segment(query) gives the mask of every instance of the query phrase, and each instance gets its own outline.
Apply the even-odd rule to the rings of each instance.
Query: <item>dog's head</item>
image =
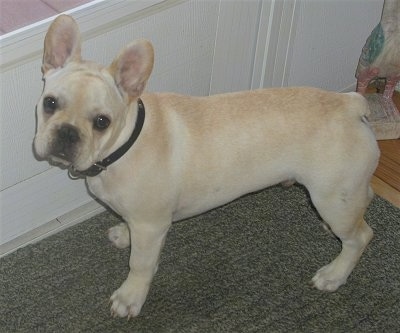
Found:
[[[135,119],[136,102],[144,89],[153,67],[153,49],[151,43],[145,40],[137,40],[123,49],[110,66],[106,67],[90,62],[81,60],[81,43],[79,30],[75,21],[69,16],[61,15],[52,23],[46,35],[44,46],[44,52],[42,69],[44,82],[44,89],[36,108],[37,116],[37,129],[34,141],[34,149],[38,158],[73,167],[77,170],[85,170],[94,163],[106,157],[122,137],[130,134],[126,132],[127,124],[127,119]]]

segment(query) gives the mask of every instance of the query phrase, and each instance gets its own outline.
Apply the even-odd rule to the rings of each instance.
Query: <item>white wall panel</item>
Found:
[[[368,36],[380,19],[383,4],[383,0],[301,0],[298,21],[293,49],[292,61],[288,84],[293,86],[306,85],[340,91],[355,83],[355,71],[362,48]]]
[[[137,38],[146,38],[152,42],[155,50],[155,65],[147,90],[152,91],[173,91],[179,93],[183,93],[199,95],[207,95],[209,91],[209,85],[215,41],[219,5],[219,1],[191,1],[168,9],[127,25],[122,29],[113,29],[85,42],[83,52],[84,57],[105,64],[109,64],[121,49],[127,44]]]
[[[212,76],[210,86],[210,93],[212,94],[250,89],[252,79],[254,56],[256,47],[258,28],[259,28],[260,12],[262,1],[258,0],[249,0],[245,1],[221,1],[220,14],[218,23],[217,36],[215,47],[215,53]]]
[[[255,52],[253,73],[251,85],[253,89],[260,88],[276,87],[287,86],[288,77],[290,72],[293,45],[296,34],[299,0],[263,0],[260,15],[260,21],[257,40],[257,47]]]
[[[66,172],[52,167],[50,170],[35,176],[6,189],[0,192],[1,223],[0,244],[3,244],[23,234],[39,227],[93,200],[88,194],[83,180],[79,180],[73,181],[69,179]]]
[[[0,145],[1,154],[0,181],[0,191],[49,168],[47,163],[41,163],[33,159],[32,150],[32,141],[35,131],[35,106],[42,90],[42,85],[40,68],[41,64],[40,59],[36,59],[14,69],[1,74],[0,81],[0,104],[1,108],[0,117],[1,138]]]

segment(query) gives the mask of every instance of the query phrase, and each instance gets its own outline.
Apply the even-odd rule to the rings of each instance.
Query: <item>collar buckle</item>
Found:
[[[100,164],[100,162],[97,162],[92,165],[102,170],[103,171],[107,169],[107,166],[102,166],[104,165]]]

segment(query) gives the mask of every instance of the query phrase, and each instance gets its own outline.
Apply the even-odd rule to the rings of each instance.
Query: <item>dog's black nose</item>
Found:
[[[52,153],[53,155],[58,156],[65,159],[70,160],[73,158],[76,148],[76,144],[80,141],[80,137],[79,132],[77,128],[73,126],[68,124],[64,124],[57,130],[55,138],[53,142]]]
[[[72,144],[74,144],[80,140],[79,134],[77,129],[74,126],[66,124],[61,127],[58,132],[58,139],[67,145]]]

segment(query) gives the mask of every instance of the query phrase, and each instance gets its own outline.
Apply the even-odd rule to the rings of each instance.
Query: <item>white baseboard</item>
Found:
[[[24,246],[35,243],[43,239],[59,232],[74,225],[84,221],[104,211],[106,209],[94,200],[93,200],[74,210],[66,214],[20,236],[4,244],[0,245],[0,257],[7,255]]]

